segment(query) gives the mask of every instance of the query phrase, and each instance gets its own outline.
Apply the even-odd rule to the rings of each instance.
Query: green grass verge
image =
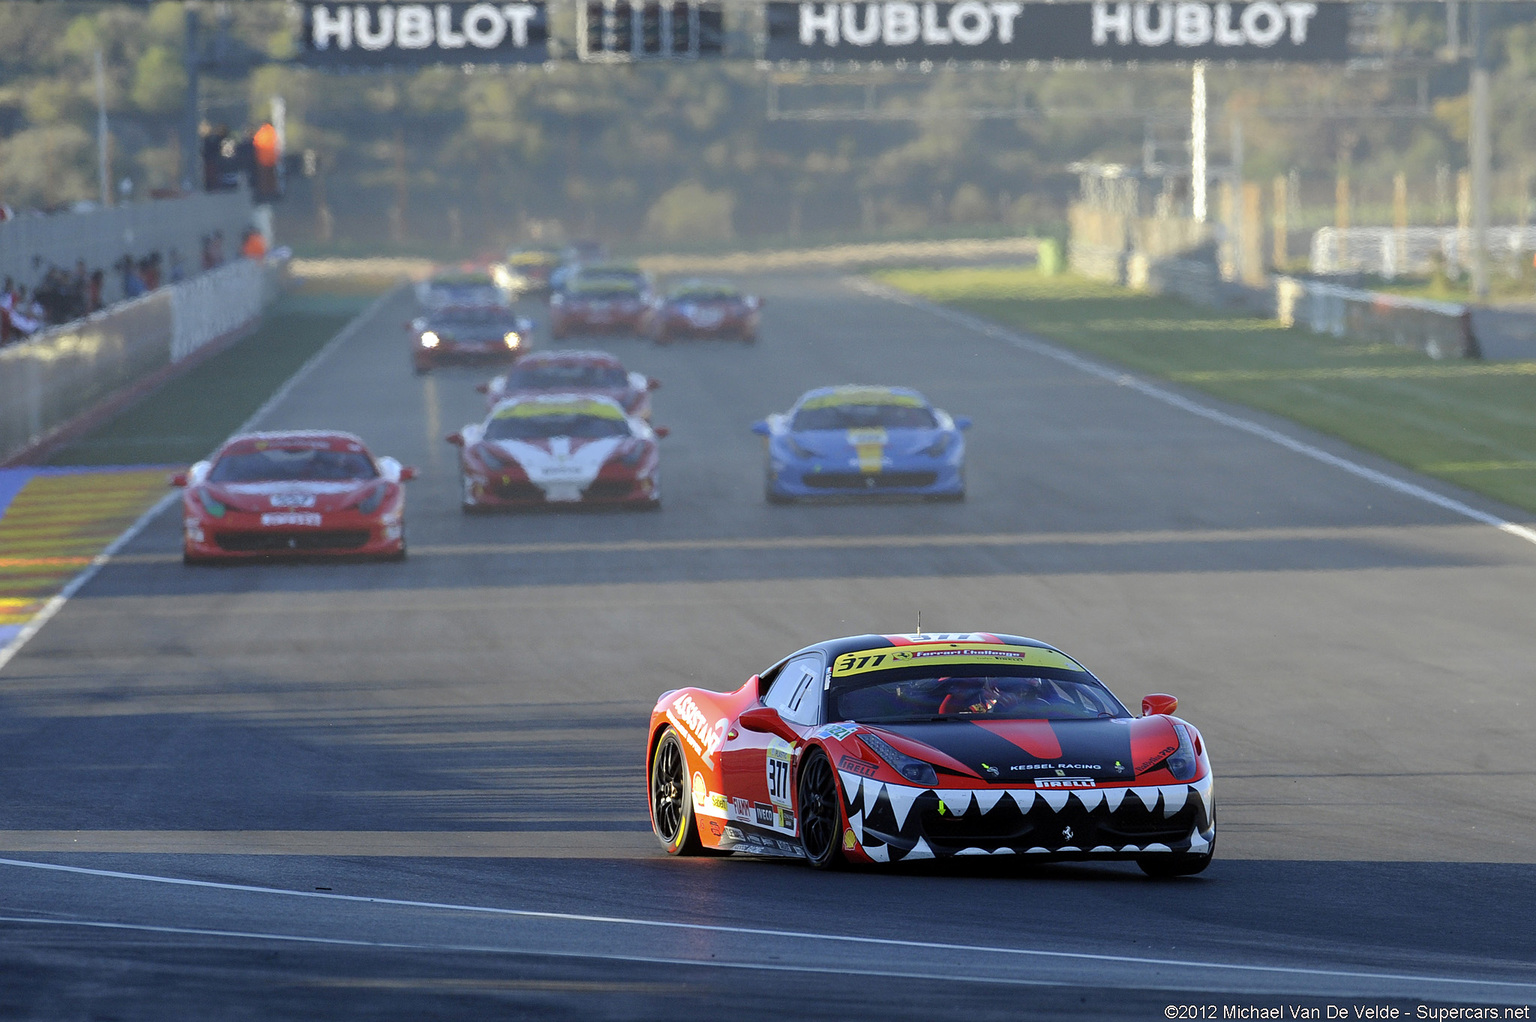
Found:
[[[1381,344],[1362,344],[1283,327],[1274,321],[1196,307],[1178,300],[1142,294],[1073,276],[1048,277],[1023,268],[962,268],[937,270],[891,270],[874,275],[889,284],[1138,371],[1290,419],[1419,471],[1527,510],[1536,511],[1536,362],[1434,361],[1412,350]]]
[[[187,464],[204,457],[241,424],[310,357],[375,298],[378,292],[341,294],[301,289],[280,298],[268,311],[256,332],[174,380],[53,456],[48,463],[60,466],[156,464]]]

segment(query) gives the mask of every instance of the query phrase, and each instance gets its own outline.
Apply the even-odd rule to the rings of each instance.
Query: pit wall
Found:
[[[255,327],[266,304],[278,294],[287,270],[285,257],[261,261],[241,259],[178,284],[163,287],[140,298],[108,308],[82,320],[52,328],[27,341],[0,347],[0,467],[34,463]]]

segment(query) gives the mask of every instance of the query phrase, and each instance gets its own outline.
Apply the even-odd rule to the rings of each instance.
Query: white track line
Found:
[[[793,939],[857,945],[1002,955],[1029,958],[1245,972],[1306,977],[1447,984],[1465,986],[1504,987],[1528,993],[1536,992],[1536,983],[1366,971],[1232,963],[937,942],[777,929],[472,905],[306,891],[124,872],[0,857],[0,866],[76,875],[229,892],[449,912],[645,928]],[[128,927],[142,924],[95,924]],[[622,956],[594,955],[590,957],[626,958]],[[158,928],[142,923],[145,930]],[[49,921],[26,918],[28,922]],[[685,964],[712,964],[690,961]]]
[[[164,496],[97,555],[57,594],[48,600],[38,612],[0,651],[0,671],[63,608],[65,604],[105,566],[121,548],[129,542],[179,498],[179,494],[173,492]],[[345,340],[400,289],[395,288],[381,296],[305,362],[244,422],[230,436],[249,431]]]
[[[1536,529],[1514,523],[1447,496],[1333,454],[1253,421],[1220,411],[1120,370],[989,322],[866,279],[856,278],[846,281],[855,290],[921,310],[1026,351],[1060,362],[1088,375],[1129,388],[1155,400],[1225,426],[1245,432],[1382,487],[1497,529],[1536,545]]]

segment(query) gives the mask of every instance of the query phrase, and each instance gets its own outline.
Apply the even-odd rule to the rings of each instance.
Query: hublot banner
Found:
[[[305,5],[302,32],[303,63],[326,67],[378,67],[448,63],[540,63],[548,59],[548,19],[544,2],[458,2],[416,3],[367,2],[363,3],[312,2]]]
[[[1301,0],[1255,0],[1243,3],[1166,0],[1155,2],[1034,3],[1011,0],[962,0],[953,3],[924,0],[883,0],[879,2],[769,2],[767,58],[771,60],[992,61],[1067,60],[1155,61],[1226,60],[1323,62],[1348,60],[1348,3]]]

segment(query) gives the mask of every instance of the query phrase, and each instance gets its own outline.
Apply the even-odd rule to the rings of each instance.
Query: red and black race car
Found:
[[[445,363],[510,362],[525,351],[534,324],[511,309],[501,291],[485,277],[474,275],[441,276],[418,286],[418,300],[422,308],[421,314],[406,323],[413,366],[419,375]]]
[[[350,433],[330,431],[253,432],[231,438],[212,457],[170,477],[172,485],[183,487],[184,560],[187,564],[288,555],[344,555],[403,559],[406,555],[403,483],[415,477],[415,470],[389,457],[373,458],[361,440]]]
[[[735,337],[750,343],[756,341],[760,320],[761,298],[745,294],[728,281],[690,280],[676,285],[662,298],[653,302],[645,317],[644,333],[660,345],[681,337]]]
[[[510,398],[497,403],[483,423],[468,425],[445,439],[460,448],[461,504],[466,513],[497,508],[584,505],[621,505],[652,510],[660,507],[659,441],[668,431],[626,413],[616,401],[599,395],[579,394],[542,394]]]
[[[526,354],[519,358],[507,373],[476,387],[486,395],[490,407],[510,397],[550,393],[583,393],[600,395],[617,401],[627,414],[650,421],[652,414],[650,394],[660,386],[659,381],[636,372],[627,372],[615,356],[602,351],[558,350]]]
[[[602,276],[590,279],[578,275],[573,283],[564,290],[552,294],[550,304],[550,330],[552,338],[559,339],[576,334],[611,333],[637,333],[647,310],[648,296],[642,284],[633,279],[617,276]]]
[[[506,261],[492,267],[491,275],[496,285],[516,298],[525,295],[543,295],[549,293],[552,273],[561,261],[560,255],[552,250],[542,249],[525,249],[510,251]]]
[[[717,850],[802,858],[816,867],[1005,853],[1053,859],[1129,859],[1157,878],[1198,873],[1210,863],[1216,835],[1211,770],[1200,731],[1176,716],[1173,696],[1148,695],[1136,717],[1080,663],[1048,644],[1010,634],[859,635],[821,642],[796,652],[729,693],[688,687],[663,694],[651,714],[647,755],[650,811],[655,834],[672,855]]]

